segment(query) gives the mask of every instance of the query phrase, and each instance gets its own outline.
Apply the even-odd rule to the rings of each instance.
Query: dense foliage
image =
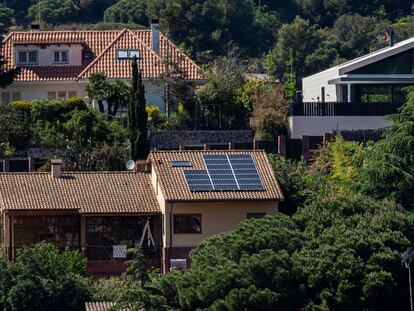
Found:
[[[274,217],[246,221],[233,232],[216,236],[202,243],[192,254],[192,267],[183,274],[170,277],[168,286],[161,286],[169,301],[175,301],[174,295],[178,295],[178,307],[182,310],[269,310],[281,309],[286,310],[333,310],[388,310],[394,305],[408,305],[408,292],[406,288],[406,271],[400,260],[400,254],[413,240],[412,231],[414,218],[401,208],[390,202],[377,202],[369,198],[357,195],[339,195],[326,197],[312,203],[292,217],[280,214]]]
[[[86,261],[78,251],[68,251],[60,252],[57,247],[47,244],[39,244],[31,248],[25,248],[19,251],[16,262],[8,264],[2,258],[0,262],[0,276],[1,280],[0,293],[0,305],[2,310],[12,311],[23,310],[33,311],[38,310],[82,310],[84,307],[84,303],[90,299],[90,292],[89,287],[90,281],[85,275]]]
[[[13,14],[15,26],[23,28],[35,19],[45,28],[65,27],[73,28],[92,27],[96,28],[125,27],[148,26],[149,20],[156,15],[160,18],[162,31],[170,37],[179,46],[203,63],[238,48],[244,59],[248,59],[257,64],[256,70],[261,72],[265,68],[271,73],[276,73],[283,76],[291,47],[294,54],[294,71],[300,76],[320,70],[332,64],[361,55],[386,44],[384,34],[389,26],[395,30],[399,41],[412,35],[411,2],[407,0],[391,1],[385,0],[364,2],[353,0],[342,1],[338,0],[289,0],[276,2],[267,0],[235,0],[231,1],[189,0],[67,0],[58,2],[51,0],[29,0],[25,1],[9,0],[0,8],[0,27],[7,31]]]
[[[117,122],[106,121],[106,117],[89,108],[80,98],[71,98],[64,100],[40,100],[29,102],[16,102],[0,105],[0,156],[11,156],[23,153],[31,146],[53,148],[56,154],[64,157],[68,169],[81,170],[91,170],[95,169],[112,170],[123,169],[124,164],[126,132]]]

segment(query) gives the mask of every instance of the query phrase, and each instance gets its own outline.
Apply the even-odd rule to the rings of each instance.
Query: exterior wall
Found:
[[[234,230],[238,224],[247,219],[247,213],[260,213],[264,212],[268,215],[275,215],[278,211],[278,202],[205,202],[201,203],[174,203],[172,207],[172,215],[183,214],[201,214],[202,230],[202,234],[172,234],[171,247],[186,247],[190,248],[196,246],[201,242],[207,238],[217,234]],[[168,216],[166,220],[169,221]]]
[[[322,101],[321,92],[321,88],[325,86],[325,102],[333,102],[338,101],[337,91],[336,89],[336,85],[329,85],[328,82],[329,80],[334,79],[338,77],[338,71],[333,68],[305,78],[303,78],[303,102],[313,102]]]
[[[390,121],[385,120],[383,116],[327,116],[323,117],[311,116],[290,116],[288,119],[290,135],[291,138],[300,138],[304,135],[311,136],[321,136],[325,133],[331,133],[337,130],[372,130],[386,127],[390,125]]]
[[[20,83],[15,83],[9,86],[5,90],[1,90],[0,92],[21,92],[21,100],[30,101],[40,99],[48,99],[48,92],[63,92],[61,91],[70,92],[76,92],[78,97],[83,98],[85,97],[86,93],[83,85],[75,81],[70,82],[48,83],[28,83],[24,82]]]
[[[38,51],[38,66],[54,66],[59,65],[53,62],[53,51],[68,51],[69,58],[68,60],[68,64],[59,64],[62,66],[66,65],[77,66],[82,66],[82,46],[79,44],[66,45],[62,44],[63,45],[48,45],[43,49],[36,45],[31,45],[25,46],[21,45],[15,47],[14,54],[14,64],[17,65],[18,57],[18,52],[21,51],[34,51],[34,50]]]
[[[29,101],[48,98],[48,92],[76,92],[77,96],[84,99],[87,95],[85,88],[87,81],[78,82],[76,81],[69,81],[67,82],[17,82],[0,91],[1,92],[21,92],[21,100]],[[164,87],[159,83],[152,81],[146,81],[144,82],[146,93],[146,99],[148,104],[156,106],[162,111],[165,111],[164,96]]]

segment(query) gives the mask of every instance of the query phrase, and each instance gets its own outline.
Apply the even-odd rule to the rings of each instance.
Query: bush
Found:
[[[28,111],[30,108],[30,102],[26,101],[15,101],[11,103],[10,102],[11,107],[19,110],[23,110]]]
[[[0,302],[3,301],[2,309],[7,310],[24,310],[28,311],[43,310],[54,311],[63,310],[82,310],[85,302],[90,299],[90,279],[85,276],[86,261],[82,254],[77,251],[68,251],[60,252],[57,247],[50,244],[41,243],[36,245],[31,248],[23,248],[18,254],[16,262],[6,266],[3,259],[0,264],[0,271],[2,282],[0,297],[4,297]]]

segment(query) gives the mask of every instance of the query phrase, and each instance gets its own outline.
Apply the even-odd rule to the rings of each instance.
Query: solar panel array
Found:
[[[260,191],[264,190],[263,184],[251,155],[252,154],[205,154],[203,157],[207,170],[184,170],[184,175],[188,186],[190,190],[195,192],[202,191]]]

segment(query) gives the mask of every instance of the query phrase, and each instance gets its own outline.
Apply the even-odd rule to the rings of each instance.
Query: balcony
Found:
[[[382,116],[398,113],[398,108],[402,106],[402,103],[384,102],[297,102],[290,105],[289,112],[289,116],[316,116],[321,117],[328,116]]]

